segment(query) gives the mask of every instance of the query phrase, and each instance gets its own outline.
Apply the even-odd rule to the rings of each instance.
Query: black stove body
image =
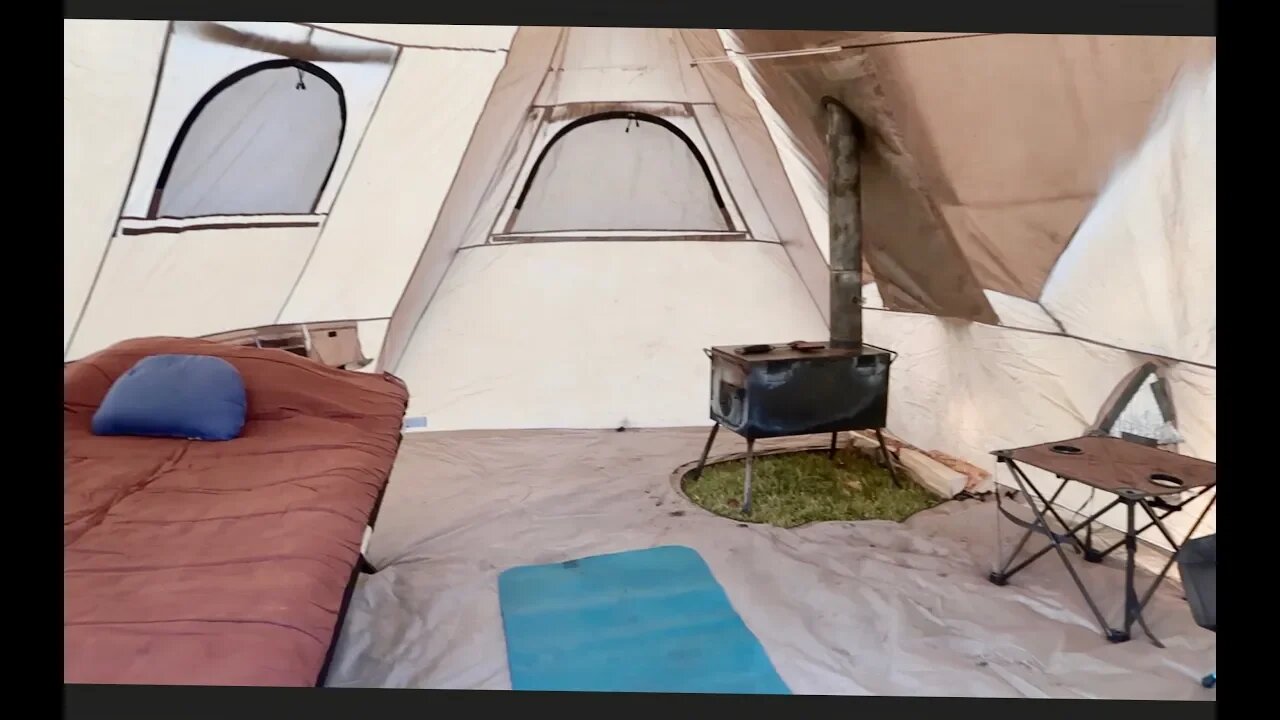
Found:
[[[767,438],[881,429],[886,424],[890,370],[892,352],[867,345],[847,349],[815,344],[800,350],[787,345],[774,346],[718,347],[710,349],[711,369],[710,415],[714,422],[749,440]]]
[[[715,347],[707,351],[711,361],[710,417],[714,422],[698,464],[690,479],[697,478],[704,468],[719,429],[724,426],[747,440],[742,513],[750,515],[754,444],[759,439],[831,433],[829,456],[834,459],[841,431],[873,430],[879,443],[884,462],[895,485],[899,482],[881,429],[886,425],[890,368],[895,355],[891,351],[865,344],[845,349],[824,343],[794,343],[786,345],[766,345]]]

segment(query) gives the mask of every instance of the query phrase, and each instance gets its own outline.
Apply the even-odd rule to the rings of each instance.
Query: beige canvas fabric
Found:
[[[397,366],[404,347],[443,278],[463,238],[461,233],[492,188],[490,184],[499,166],[514,151],[513,140],[540,84],[560,33],[559,28],[527,28],[514,38],[503,70],[494,82],[483,112],[472,131],[467,152],[455,171],[445,203],[429,228],[419,229],[425,242],[403,294],[396,305],[378,362],[385,367]]]
[[[845,52],[750,63],[770,103],[788,120],[798,148],[815,174],[827,174],[819,100],[828,95],[841,99],[875,131],[879,156],[896,167],[883,204],[893,207],[923,204],[932,208],[927,226],[954,239],[980,287],[1037,300],[1053,265],[1121,159],[1135,151],[1180,72],[1202,69],[1214,58],[1216,39],[1199,38],[800,32],[740,30],[733,33],[745,53],[829,46],[853,46]],[[892,256],[918,255],[928,251],[902,239],[921,236],[909,217],[889,217],[881,231]],[[940,262],[936,280],[916,284],[951,286],[964,276],[953,262]],[[894,294],[882,289],[888,304],[899,307]],[[958,308],[939,308],[959,317]]]

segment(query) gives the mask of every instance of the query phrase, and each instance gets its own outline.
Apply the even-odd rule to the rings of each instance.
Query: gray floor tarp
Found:
[[[1085,603],[1056,556],[1046,556],[1001,588],[989,584],[997,534],[995,501],[952,501],[898,524],[889,522],[821,523],[790,530],[739,523],[709,514],[682,497],[672,479],[677,467],[696,459],[706,438],[706,429],[626,431],[484,431],[411,434],[405,438],[367,555],[380,571],[360,578],[327,682],[334,686],[501,689],[510,688],[496,586],[498,572],[510,567],[669,544],[688,545],[704,557],[794,693],[943,696],[1171,699],[1214,699],[1198,680],[1214,667],[1215,636],[1195,626],[1175,579],[1160,589],[1145,617],[1166,648],[1154,647],[1136,628],[1134,641],[1112,645],[1102,637]],[[1120,621],[1124,574],[1118,554],[1103,565],[1075,563],[1113,623]],[[741,440],[721,432],[714,454],[742,451]],[[1017,537],[1006,523],[1005,543]]]

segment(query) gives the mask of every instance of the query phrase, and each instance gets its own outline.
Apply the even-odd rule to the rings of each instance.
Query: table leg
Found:
[[[1155,646],[1162,649],[1166,648],[1160,640],[1156,637],[1147,624],[1140,608],[1136,609],[1136,618],[1137,622],[1143,631]]]
[[[1164,525],[1161,518],[1145,497],[1126,501],[1128,508],[1128,519],[1125,543],[1127,553],[1126,570],[1126,589],[1124,634],[1127,638],[1133,623],[1137,623],[1152,642],[1158,647],[1165,647],[1147,625],[1143,612],[1180,554],[1182,544],[1178,542]],[[1138,535],[1153,524],[1157,527],[1174,550],[1141,599],[1137,597],[1133,568]],[[1188,533],[1188,538],[1193,535],[1216,501],[1216,493],[1197,519]],[[1136,528],[1136,507],[1141,507],[1153,522],[1141,529]]]
[[[989,574],[989,581],[999,586],[1006,586],[1010,576],[1049,550],[1048,546],[1015,569],[1010,567],[1031,538],[1037,531],[1035,525],[1025,525],[1026,531],[1000,569]],[[995,494],[996,500],[997,512],[1006,515],[1012,520],[1012,516],[1005,513],[1001,500],[1002,494],[998,488]],[[1001,542],[998,537],[997,544],[997,561],[999,565],[1000,548]],[[1011,460],[1004,461],[1011,466],[1015,463]]]
[[[1044,514],[1035,503],[1031,501],[1030,506],[1036,518],[1037,523],[1047,531],[1052,547],[1056,552],[1094,615],[1105,636],[1112,640],[1116,632],[1111,629],[1105,618],[1085,586],[1062,546],[1063,544],[1056,533],[1053,533]],[[1015,482],[1019,485],[1019,489],[1029,497],[1031,492],[1024,483],[1024,477],[1020,470],[1012,460],[1004,458],[1004,462],[1010,466]],[[992,576],[992,581],[996,583],[996,578]],[[1025,483],[1031,484],[1028,478]]]
[[[1152,520],[1137,531],[1139,535],[1154,527],[1158,527],[1156,521],[1166,519],[1206,493],[1207,489],[1198,492],[1190,498],[1175,506],[1170,506],[1166,504],[1163,508],[1152,503],[1146,511]],[[1086,560],[1093,562],[1099,562],[1124,545],[1125,541],[1121,540],[1102,550],[1092,549],[1090,544],[1086,542],[1087,548],[1086,553],[1093,552],[1093,557],[1086,556]],[[1156,511],[1166,509],[1162,515],[1155,515]],[[1171,545],[1176,546],[1171,539]]]
[[[1115,641],[1130,640],[1132,625],[1136,622],[1156,647],[1165,647],[1154,634],[1146,622],[1142,613],[1146,602],[1139,600],[1136,590],[1135,581],[1136,554],[1139,536],[1146,528],[1136,528],[1136,508],[1140,503],[1149,514],[1145,500],[1139,499],[1126,499],[1127,514],[1126,533],[1123,543],[1126,549],[1126,573],[1123,629]],[[1152,585],[1159,585],[1160,577]],[[1177,544],[1173,543],[1176,549]]]
[[[1051,498],[1046,499],[1032,481],[1022,472],[1021,468],[1011,464],[1011,469],[1025,481],[1027,485],[1044,504],[1046,511],[1064,528],[1071,527],[1058,513],[1053,503],[1066,485],[1068,481],[1064,479],[1057,490]],[[1073,547],[1083,555],[1084,547],[1074,533],[1069,531],[1068,536]],[[1046,525],[1046,530],[1050,529]]]
[[[1123,630],[1113,632],[1112,642],[1123,642],[1131,639],[1132,626],[1136,622],[1151,641],[1158,647],[1164,647],[1148,626],[1142,613],[1145,603],[1139,600],[1136,590],[1136,557],[1139,535],[1146,528],[1140,529],[1136,527],[1136,506],[1144,502],[1139,498],[1122,498],[1127,510],[1126,533],[1122,542],[1126,550],[1126,568]]]
[[[745,461],[744,482],[744,496],[742,506],[743,515],[751,515],[752,491],[754,439],[747,439],[747,449]]]
[[[999,573],[1005,582],[997,582],[997,584],[1004,585],[1007,579],[1050,551],[1052,546],[1048,545],[1028,557],[1016,566],[1012,566],[1012,564],[1032,535],[1038,532],[1033,525],[1028,531],[1010,556],[1005,566]],[[1120,500],[1115,500],[1110,503],[1075,526],[1067,528],[1065,535],[1074,535],[1082,529],[1087,528],[1112,508],[1119,504]],[[1046,530],[1041,534],[1052,534],[1052,530]]]
[[[1169,531],[1165,528],[1161,519],[1156,517],[1154,512],[1146,501],[1138,501],[1170,543],[1174,550],[1151,585],[1146,591],[1138,604],[1139,613],[1149,604],[1159,586],[1177,560],[1182,550],[1182,544],[1176,542]],[[1188,531],[1186,538],[1191,538],[1202,522],[1216,503],[1216,492]]]
[[[705,465],[720,427],[719,422],[713,424],[699,461],[694,471],[690,474],[689,479],[692,480],[700,477],[705,467]]]
[[[834,432],[831,435],[829,454],[829,459],[834,459],[837,451],[838,435],[840,433]]]
[[[1113,642],[1120,641],[1127,641],[1130,637],[1130,631],[1137,614],[1138,599],[1134,587],[1136,568],[1137,536],[1136,531],[1136,504],[1130,500],[1125,502],[1126,508],[1126,531],[1124,541],[1124,546],[1126,551],[1124,617],[1122,627],[1118,638],[1113,638]]]
[[[1084,545],[1085,546],[1084,559],[1089,562],[1094,563],[1101,562],[1105,555],[1099,553],[1093,548],[1092,531],[1092,521],[1086,525],[1085,530],[1086,535]]]

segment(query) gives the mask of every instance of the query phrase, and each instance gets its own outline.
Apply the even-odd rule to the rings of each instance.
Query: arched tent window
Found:
[[[179,130],[160,173],[150,209],[150,217],[191,217],[217,215],[272,214],[304,214],[313,213],[336,161],[346,124],[346,103],[341,86],[331,74],[308,62],[283,58],[247,66],[219,82],[198,101]]]
[[[1183,441],[1176,428],[1176,418],[1171,398],[1165,381],[1154,363],[1146,363],[1130,374],[1121,382],[1103,407],[1095,427],[1095,432],[1153,446],[1172,447]]]
[[[710,166],[693,141],[679,127],[656,115],[630,111],[614,111],[583,117],[565,126],[553,136],[535,161],[515,205],[507,231],[516,233],[590,230],[675,231],[726,231],[734,229],[721,194],[716,185]]]

